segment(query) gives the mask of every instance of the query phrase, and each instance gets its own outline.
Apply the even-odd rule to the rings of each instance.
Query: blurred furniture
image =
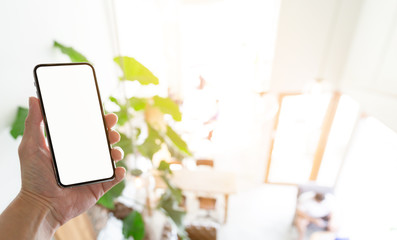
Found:
[[[183,169],[181,170],[173,171],[172,182],[181,189],[185,191],[190,191],[196,193],[221,194],[224,195],[225,201],[225,207],[224,222],[228,221],[227,220],[228,208],[228,203],[229,195],[236,192],[236,185],[235,174],[227,172],[225,172],[209,169],[195,170],[191,170]],[[166,185],[160,177],[156,175],[156,188],[166,188]]]
[[[84,213],[79,216],[72,219],[57,230],[54,236],[54,240],[71,240],[69,239],[78,240],[94,240],[96,239],[93,227],[92,226],[91,222],[87,214],[85,213]]]
[[[215,198],[205,197],[198,197],[199,201],[199,204],[201,209],[210,210],[214,210],[215,208],[216,200]]]
[[[210,212],[215,210],[216,206],[216,201],[218,200],[214,197],[209,197],[199,196],[197,198],[199,202],[199,208],[206,211],[206,215],[204,216],[205,218],[214,219],[216,222],[216,219],[211,216]]]
[[[193,225],[190,225],[186,226],[186,232],[187,232],[190,239],[191,240],[216,240],[217,230],[218,229],[214,226],[201,226]]]
[[[210,159],[197,159],[196,162],[196,166],[198,167],[203,166],[207,166],[213,168],[214,166],[214,161]]]
[[[199,208],[206,211],[206,215],[204,217],[216,220],[215,218],[211,217],[211,211],[215,211],[216,205],[216,200],[217,202],[216,196],[212,196],[215,194],[207,194],[209,195],[202,196],[198,196],[197,198],[199,202]],[[197,159],[196,162],[196,167],[198,167],[198,169],[205,167],[213,169],[214,165],[214,161],[211,159]]]

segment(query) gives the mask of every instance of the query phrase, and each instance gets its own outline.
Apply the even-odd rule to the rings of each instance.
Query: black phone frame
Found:
[[[103,111],[102,102],[96,76],[95,70],[93,66],[89,63],[85,62],[80,62],[78,63],[53,63],[39,64],[35,66],[34,71],[34,77],[37,97],[39,98],[40,102],[40,106],[42,114],[44,124],[49,147],[52,157],[53,161],[52,161],[57,183],[60,187],[65,188],[92,184],[106,182],[111,181],[115,179],[115,167],[116,169],[115,162],[111,154],[111,145],[109,139],[108,130],[106,126],[105,116]],[[41,94],[40,85],[37,74],[37,69],[41,67],[71,66],[74,65],[85,65],[89,66],[92,70],[96,89],[99,103],[103,122],[104,128],[105,130],[109,154],[112,164],[111,164],[113,171],[113,175],[108,178],[101,179],[71,184],[63,184],[60,179],[58,169],[54,152],[52,145],[51,136],[49,129],[44,107],[42,95]]]

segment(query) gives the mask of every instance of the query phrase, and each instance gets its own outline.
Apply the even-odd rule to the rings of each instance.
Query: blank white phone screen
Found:
[[[36,69],[36,76],[39,86],[43,106],[47,121],[50,138],[60,183],[64,186],[111,178],[114,174],[106,133],[102,116],[101,107],[96,88],[93,68],[86,64],[74,65],[41,66]]]

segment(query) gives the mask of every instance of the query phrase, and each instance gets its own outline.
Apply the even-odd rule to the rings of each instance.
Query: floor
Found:
[[[287,186],[264,184],[258,187],[232,195],[229,200],[229,214],[227,223],[219,228],[217,240],[296,240],[296,233],[292,226],[292,221],[295,210],[297,188],[292,186]],[[98,239],[123,239],[121,232],[122,224],[118,219],[110,218],[108,224],[98,237]],[[162,225],[160,220],[158,224],[152,221],[153,229],[160,230]],[[221,219],[224,213],[221,211],[211,215],[216,218]],[[185,219],[188,221],[192,220],[193,222],[199,219],[197,215],[189,219]],[[221,206],[217,206],[217,209],[223,209],[223,201],[218,201]],[[191,208],[193,211],[199,207],[192,204]],[[161,239],[160,234],[154,234],[157,236],[152,239]],[[203,216],[203,212],[197,214]],[[152,217],[156,219],[162,219],[158,217]]]
[[[227,223],[220,228],[218,239],[222,240],[245,239],[260,240],[264,239],[275,240],[292,240],[296,238],[296,233],[292,226],[292,221],[295,211],[296,197],[297,191],[296,187],[290,186],[271,185],[266,184],[249,191],[238,193],[230,198],[229,218]]]

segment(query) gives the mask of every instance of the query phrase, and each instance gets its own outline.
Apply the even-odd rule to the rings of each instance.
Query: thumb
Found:
[[[29,100],[29,110],[28,115],[25,121],[25,125],[24,136],[26,135],[34,138],[38,140],[42,140],[40,139],[43,138],[43,134],[41,126],[42,119],[43,120],[40,107],[40,103],[38,99],[34,97],[30,97]]]

